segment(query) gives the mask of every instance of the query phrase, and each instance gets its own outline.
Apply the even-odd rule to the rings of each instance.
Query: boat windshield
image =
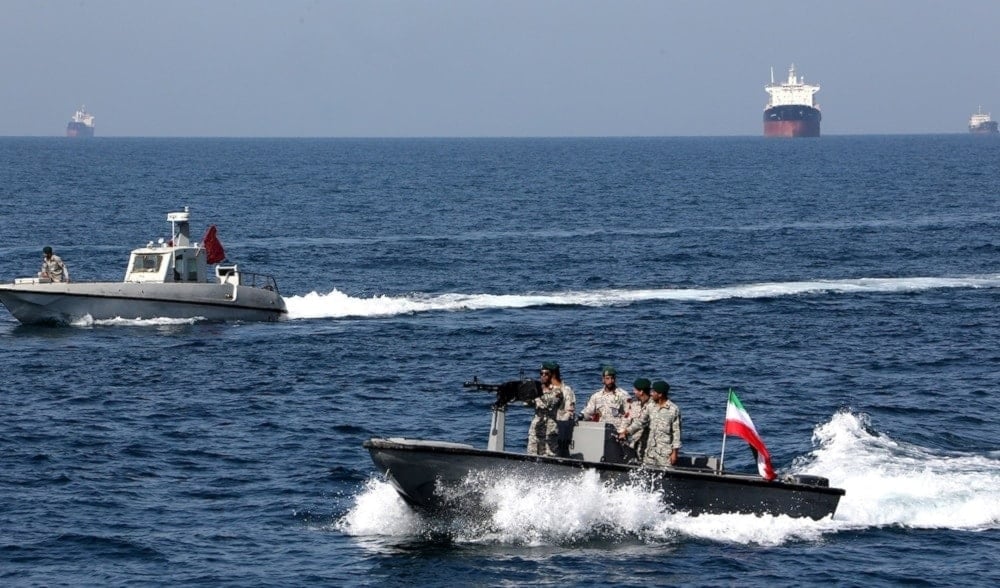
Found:
[[[132,273],[155,273],[159,271],[161,262],[162,255],[156,254],[137,254],[135,257],[132,269]]]

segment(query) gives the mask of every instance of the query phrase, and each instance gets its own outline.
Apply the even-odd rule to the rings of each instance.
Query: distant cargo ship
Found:
[[[978,112],[971,116],[969,122],[969,132],[975,134],[998,134],[998,122],[992,120],[989,113],[984,114],[980,105]]]
[[[68,124],[66,130],[66,137],[93,137],[95,125],[94,122],[94,116],[86,111],[85,106],[81,106],[79,110],[77,110]]]
[[[771,71],[771,83],[764,88],[771,97],[765,108],[763,117],[765,137],[820,137],[821,113],[813,98],[814,94],[820,90],[820,85],[805,85],[804,78],[796,76],[795,67],[793,63],[789,70],[788,79],[783,83],[775,83],[773,67]]]

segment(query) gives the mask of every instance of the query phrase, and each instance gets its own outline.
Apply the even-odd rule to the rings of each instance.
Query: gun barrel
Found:
[[[477,376],[470,381],[463,382],[463,387],[496,393],[497,397],[494,407],[502,407],[514,401],[529,403],[542,395],[542,386],[539,381],[531,379],[512,380],[501,384],[488,384],[479,381]]]
[[[492,392],[497,392],[500,388],[500,384],[491,384],[480,382],[477,377],[472,380],[464,382],[462,385],[466,388],[473,388],[477,390],[487,391]]]

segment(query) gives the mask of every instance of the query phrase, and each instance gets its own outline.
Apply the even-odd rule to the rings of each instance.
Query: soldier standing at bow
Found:
[[[563,403],[563,385],[553,385],[553,372],[558,369],[558,365],[553,362],[546,362],[541,366],[540,379],[542,386],[542,395],[531,402],[535,410],[535,415],[532,420],[529,429],[527,453],[535,455],[556,456],[558,452],[558,430],[556,422],[557,415]]]

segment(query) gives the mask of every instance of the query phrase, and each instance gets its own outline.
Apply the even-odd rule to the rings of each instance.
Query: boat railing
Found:
[[[239,273],[240,279],[240,285],[267,290],[279,293],[276,281],[271,275],[242,271]]]
[[[220,284],[237,284],[236,280],[238,279],[238,285],[261,289],[279,293],[276,281],[271,275],[264,274],[239,270],[237,265],[225,266],[220,265],[216,267],[216,275]]]

